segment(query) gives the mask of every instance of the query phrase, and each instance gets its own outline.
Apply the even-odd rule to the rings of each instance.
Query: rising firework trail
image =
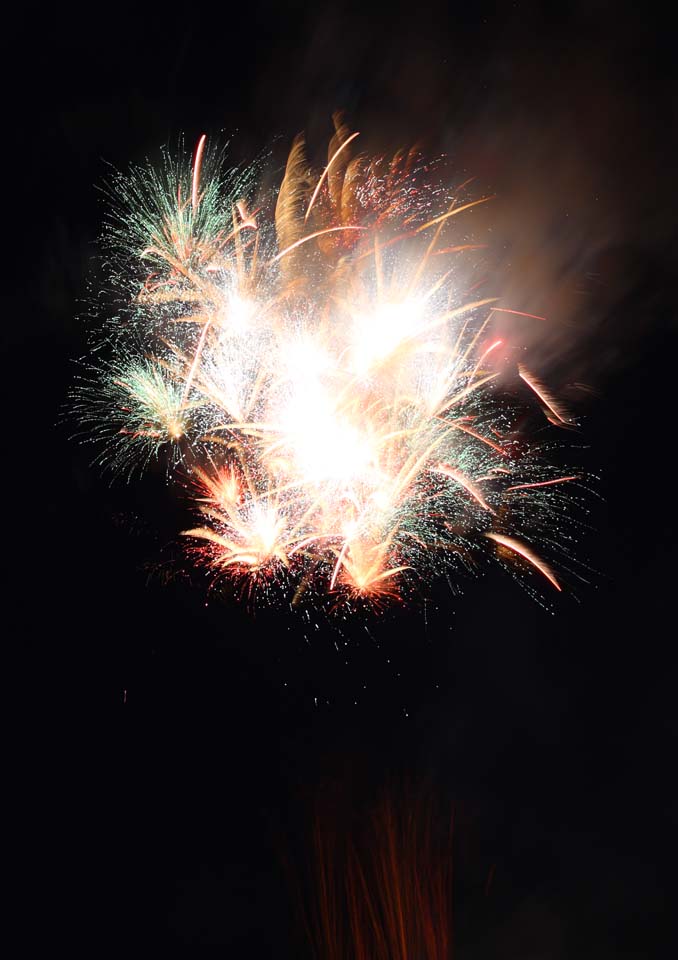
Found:
[[[159,170],[149,165],[115,176],[108,186],[111,207],[103,238],[114,300],[75,392],[75,409],[89,440],[100,442],[99,462],[128,475],[160,455],[168,464],[170,478],[191,495],[198,521],[182,533],[190,555],[214,574],[270,592],[277,586],[295,603],[320,594],[377,601],[402,598],[420,581],[451,571],[476,570],[485,555],[530,578],[532,570],[559,591],[560,581],[540,552],[540,539],[551,553],[559,529],[569,522],[573,474],[559,476],[515,426],[528,400],[537,398],[555,427],[572,424],[571,418],[546,388],[521,365],[514,380],[530,388],[517,395],[506,387],[505,345],[491,330],[496,312],[517,313],[495,299],[471,294],[469,255],[479,247],[458,234],[465,217],[486,200],[444,186],[436,167],[411,149],[386,159],[355,152],[361,139],[337,116],[325,166],[315,171],[308,161],[303,137],[294,141],[276,198],[260,195],[258,166],[227,172],[221,156],[201,137],[192,158],[166,155]]]
[[[345,822],[337,822],[337,796],[334,790],[330,810],[319,810],[313,823],[310,870],[301,875],[307,882],[296,885],[301,895],[301,918],[314,959],[323,960],[452,960],[452,811],[444,818],[439,804],[424,792],[405,788],[396,794],[386,790],[369,813]]]

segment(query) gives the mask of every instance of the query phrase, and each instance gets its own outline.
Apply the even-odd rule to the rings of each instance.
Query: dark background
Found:
[[[4,454],[8,526],[5,622],[7,738],[20,805],[6,825],[18,854],[12,874],[23,941],[97,955],[113,945],[127,954],[203,950],[235,957],[304,957],[283,862],[304,863],[309,809],[323,782],[341,781],[356,812],[385,784],[427,780],[455,811],[455,942],[459,957],[666,957],[673,892],[675,721],[675,497],[676,233],[673,38],[656,7],[607,4],[342,4],[257,4],[186,10],[91,8],[87,15],[25,9],[7,33],[5,228],[10,254],[3,296]],[[425,607],[339,625],[207,601],[203,579],[163,581],[162,566],[182,513],[160,474],[110,486],[58,420],[86,343],[82,304],[103,212],[98,190],[109,162],[123,169],[179,137],[232,134],[233,157],[244,160],[273,145],[273,170],[300,129],[320,156],[337,106],[370,145],[392,149],[418,139],[498,198],[490,212],[497,272],[493,281],[515,308],[548,315],[549,326],[521,331],[543,377],[573,398],[581,424],[572,456],[598,478],[579,552],[593,572],[543,608],[499,569],[455,594],[433,583]]]

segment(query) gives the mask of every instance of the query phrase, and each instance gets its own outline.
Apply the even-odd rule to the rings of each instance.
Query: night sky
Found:
[[[162,9],[24,12],[6,38],[14,57],[3,110],[6,135],[5,232],[12,255],[3,283],[3,370],[9,377],[4,423],[5,510],[10,528],[4,646],[11,658],[5,680],[11,708],[6,728],[19,802],[8,828],[17,853],[13,876],[23,943],[97,956],[109,949],[152,956],[164,951],[243,958],[308,957],[289,873],[307,863],[309,812],[329,790],[357,818],[386,785],[426,784],[454,814],[455,947],[459,958],[666,957],[674,879],[676,710],[674,465],[676,315],[675,89],[673,35],[651,6],[596,2],[564,4],[337,4],[265,3]],[[517,308],[549,317],[548,330],[519,326],[540,375],[574,404],[581,428],[567,437],[567,458],[597,478],[578,552],[586,575],[542,607],[500,568],[457,586],[433,582],[423,605],[345,623],[210,600],[203,576],[165,577],[185,514],[160,468],[129,484],[102,476],[62,416],[86,342],[83,298],[95,272],[107,163],[123,169],[183,135],[190,145],[203,133],[228,139],[235,161],[271,150],[269,169],[279,173],[292,137],[302,129],[320,157],[337,107],[375,150],[418,141],[498,198],[476,223],[491,237],[495,285]]]

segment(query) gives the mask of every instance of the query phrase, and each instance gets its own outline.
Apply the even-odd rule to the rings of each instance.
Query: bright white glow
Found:
[[[253,538],[256,544],[258,553],[261,558],[265,558],[273,552],[282,528],[282,522],[276,510],[269,506],[255,505],[252,511],[252,526]]]
[[[385,360],[403,343],[417,334],[421,327],[424,303],[417,299],[409,299],[399,303],[385,303],[380,305],[370,314],[354,317],[351,358],[352,369],[363,376],[375,365]]]
[[[250,300],[243,298],[238,293],[228,293],[219,312],[218,321],[224,336],[241,336],[249,331],[256,312],[256,304]]]
[[[283,341],[280,345],[282,362],[290,379],[296,381],[304,380],[308,382],[316,380],[330,369],[332,361],[330,356],[322,346],[310,337],[303,335],[289,341]]]
[[[339,483],[358,479],[369,475],[374,462],[374,453],[367,434],[352,423],[348,418],[337,413],[322,384],[310,381],[302,384],[297,384],[292,398],[284,409],[281,419],[282,432],[285,438],[284,449],[290,452],[301,476],[312,485],[329,481]]]

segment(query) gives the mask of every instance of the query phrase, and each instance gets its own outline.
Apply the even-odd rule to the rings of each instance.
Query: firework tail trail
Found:
[[[337,814],[320,809],[313,818],[310,868],[306,884],[295,884],[300,902],[302,923],[315,957],[333,960],[409,960],[413,957],[425,957],[429,960],[452,960],[452,817],[442,818],[430,796],[407,790],[397,794],[385,790],[369,814],[347,824],[339,823]]]

